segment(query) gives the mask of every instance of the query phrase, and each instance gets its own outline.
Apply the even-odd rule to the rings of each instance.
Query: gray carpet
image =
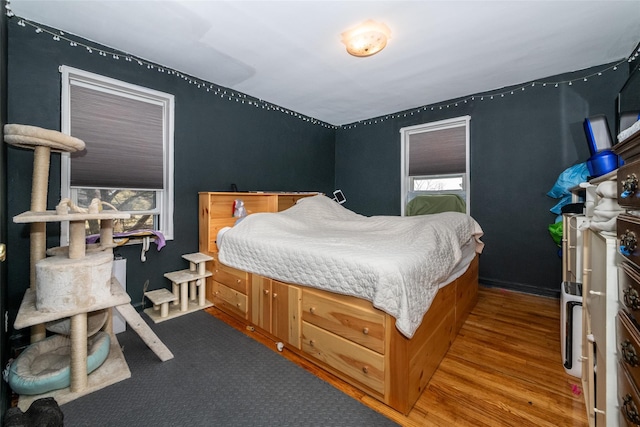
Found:
[[[392,426],[396,424],[276,353],[203,311],[199,311],[157,324],[149,322],[154,331],[173,353],[176,358],[162,363],[130,328],[117,336],[132,374],[130,378],[61,406],[65,426],[311,426]]]

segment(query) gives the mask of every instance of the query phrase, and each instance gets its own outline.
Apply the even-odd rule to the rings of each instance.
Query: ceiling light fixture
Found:
[[[356,27],[346,31],[341,34],[343,43],[345,44],[347,52],[352,55],[358,57],[365,57],[373,55],[382,50],[386,45],[391,33],[390,29],[384,24],[376,22],[372,20],[369,20]]]

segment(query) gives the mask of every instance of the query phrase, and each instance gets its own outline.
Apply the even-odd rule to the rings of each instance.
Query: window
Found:
[[[86,207],[96,197],[123,212],[128,212],[133,217],[129,220],[114,223],[115,232],[138,230],[153,230],[162,232],[166,239],[173,239],[173,159],[174,99],[172,95],[130,84],[62,65],[60,69],[62,76],[62,132],[81,139],[86,143],[86,149],[82,152],[61,155],[61,198],[69,198],[79,206]],[[63,222],[61,245],[68,244],[68,229]],[[87,235],[98,232],[98,225],[88,222]]]
[[[403,176],[401,182],[401,215],[405,214],[406,204],[419,194],[456,194],[462,197],[466,204],[467,213],[471,212],[469,206],[469,116],[462,117],[407,127],[400,129],[401,135],[401,168]]]

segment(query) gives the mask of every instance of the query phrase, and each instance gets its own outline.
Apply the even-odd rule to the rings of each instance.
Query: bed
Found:
[[[256,327],[273,336],[275,340],[402,413],[409,412],[449,347],[477,298],[478,254],[482,252],[482,229],[470,216],[455,211],[411,217],[363,216],[350,211],[323,195],[302,198],[293,206],[280,212],[255,213],[243,218],[232,227],[222,227],[216,232],[217,254],[211,294],[216,306],[239,309],[250,327]],[[247,281],[246,296],[234,289],[233,281],[226,280],[236,272],[244,272]]]

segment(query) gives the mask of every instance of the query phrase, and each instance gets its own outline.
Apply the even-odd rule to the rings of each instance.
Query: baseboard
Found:
[[[558,288],[556,289],[534,287],[530,285],[486,279],[480,277],[479,282],[480,286],[495,288],[500,288],[518,292],[547,297],[560,299],[560,282],[558,282]]]
[[[144,309],[149,307],[149,303],[145,304],[142,302],[137,302],[139,303],[135,303],[130,304],[136,309],[136,311],[140,312],[140,313],[144,311]]]

